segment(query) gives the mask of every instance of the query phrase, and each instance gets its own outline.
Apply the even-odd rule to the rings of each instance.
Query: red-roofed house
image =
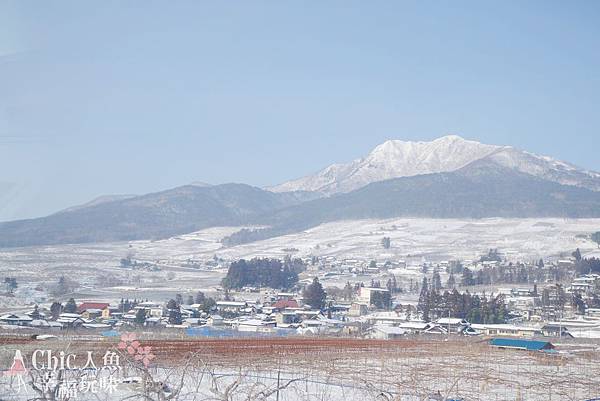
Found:
[[[107,320],[110,316],[109,303],[93,302],[84,302],[79,305],[77,311],[82,317],[86,319],[90,319],[96,317],[100,317]]]
[[[272,306],[275,310],[283,310],[289,308],[297,308],[299,307],[297,301],[292,299],[286,299],[288,300],[281,299],[274,303]]]

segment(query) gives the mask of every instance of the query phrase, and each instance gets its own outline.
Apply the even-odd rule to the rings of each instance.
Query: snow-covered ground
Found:
[[[123,296],[140,298],[167,299],[177,293],[191,293],[198,290],[212,291],[226,272],[222,269],[205,269],[205,262],[216,256],[229,260],[259,256],[280,257],[289,254],[296,256],[334,256],[339,259],[388,260],[405,260],[409,265],[455,259],[465,260],[476,259],[490,248],[497,248],[510,260],[561,259],[579,247],[584,255],[599,256],[597,245],[589,240],[589,234],[600,230],[600,219],[509,219],[497,218],[474,220],[400,218],[402,219],[341,221],[326,224],[298,233],[233,247],[223,247],[220,240],[241,227],[220,227],[158,241],[141,241],[114,243],[48,246],[7,249],[0,249],[0,276],[17,277],[20,284],[15,297],[0,297],[0,308],[20,305],[25,298],[30,303],[49,298],[46,289],[62,275],[77,282],[81,288],[73,295],[81,299],[119,299]],[[152,263],[160,268],[156,271],[123,269],[119,265],[120,259],[128,256],[139,261]],[[382,249],[381,240],[385,236],[391,238],[391,249]],[[405,269],[405,274],[414,274],[413,270]]]
[[[510,260],[531,260],[541,258],[560,258],[563,253],[568,254],[579,247],[583,254],[596,251],[597,245],[584,237],[600,229],[600,219],[564,219],[558,218],[536,219],[508,219],[502,218],[476,219],[433,219],[402,218],[385,220],[359,220],[328,223],[302,232],[239,246],[217,250],[218,256],[234,258],[255,256],[282,255],[289,253],[285,248],[296,248],[298,256],[319,255],[332,255],[345,258],[394,259],[435,261],[458,259],[463,260],[477,258],[491,248],[498,248]],[[381,239],[385,236],[391,238],[391,249],[385,251],[381,246]]]

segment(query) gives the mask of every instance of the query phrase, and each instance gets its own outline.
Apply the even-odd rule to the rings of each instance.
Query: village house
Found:
[[[98,318],[106,319],[110,318],[110,303],[94,302],[84,302],[79,305],[77,309],[77,313],[83,318],[88,320]]]
[[[367,303],[359,302],[353,302],[350,307],[349,311],[348,312],[348,316],[354,317],[358,317],[366,315],[368,312],[368,305]]]
[[[366,303],[370,306],[373,302],[373,295],[376,293],[389,293],[389,290],[383,288],[361,287],[360,290],[359,297],[359,301]]]
[[[142,309],[146,312],[146,316],[149,317],[161,318],[163,315],[163,309],[162,305],[154,302],[141,302],[134,307],[134,313],[131,313],[135,316],[136,311]]]
[[[584,295],[589,296],[593,294],[600,286],[600,275],[596,274],[588,274],[583,276],[575,278],[572,282],[570,286],[567,291],[573,293],[579,292]]]
[[[411,321],[407,321],[409,322],[402,322],[396,326],[401,329],[402,329],[408,334],[421,334],[425,333],[427,329],[431,327],[430,323]]]
[[[299,326],[300,320],[298,316],[295,311],[283,311],[275,313],[275,320],[278,327],[284,327],[284,328],[293,326],[295,327]]]
[[[551,342],[543,341],[528,340],[518,339],[495,338],[490,341],[490,345],[497,348],[503,348],[523,350],[530,351],[549,351],[555,348]]]
[[[13,314],[6,314],[1,316],[0,317],[0,324],[15,326],[27,326],[34,320],[29,316],[25,315]]]
[[[212,326],[223,326],[225,323],[225,321],[223,317],[219,315],[211,315],[207,320],[207,325]]]
[[[88,322],[79,315],[80,314],[74,313],[62,313],[56,321],[61,324],[63,328],[70,329],[77,328]]]
[[[389,340],[401,338],[407,334],[407,331],[401,328],[393,326],[383,326],[377,325],[370,328],[367,334],[367,337],[373,339]]]
[[[436,324],[444,328],[446,332],[453,334],[477,334],[472,328],[470,323],[464,319],[456,318],[441,318],[436,321]]]
[[[292,299],[280,299],[271,305],[271,311],[273,312],[282,311],[288,309],[295,309],[299,308],[298,302],[296,300]]]
[[[268,321],[256,319],[248,319],[246,320],[241,320],[235,321],[231,326],[238,331],[245,332],[271,332],[276,326],[276,321]]]
[[[218,312],[224,314],[239,314],[248,306],[246,302],[228,301],[216,301],[216,307]]]
[[[547,337],[563,337],[568,338],[573,337],[566,327],[561,324],[547,324],[541,327],[542,334]]]
[[[471,324],[472,328],[485,335],[492,336],[503,335],[501,336],[520,337],[527,337],[529,338],[537,336],[542,336],[543,334],[539,327],[527,326],[517,326],[509,324]]]

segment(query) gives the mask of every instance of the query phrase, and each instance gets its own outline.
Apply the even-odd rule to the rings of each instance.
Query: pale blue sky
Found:
[[[600,2],[594,1],[421,1],[203,2],[97,1],[0,1],[0,220],[38,216],[106,194],[151,192],[199,180],[211,183],[242,182],[259,186],[270,185],[311,173],[329,164],[358,158],[385,139],[428,140],[450,133],[487,143],[505,144],[566,160],[589,169],[600,170]]]

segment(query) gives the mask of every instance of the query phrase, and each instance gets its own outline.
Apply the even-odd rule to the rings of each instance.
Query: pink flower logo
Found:
[[[142,362],[144,366],[148,367],[150,363],[151,360],[155,358],[155,357],[156,356],[151,353],[151,349],[150,345],[145,347],[140,347],[139,346],[137,355],[135,355],[135,359]]]
[[[142,347],[135,333],[126,333],[121,336],[121,340],[118,345],[118,349],[122,350],[126,350],[129,355],[133,356],[136,361],[141,361],[147,368],[149,365],[151,360],[156,357],[151,352],[151,346]]]

